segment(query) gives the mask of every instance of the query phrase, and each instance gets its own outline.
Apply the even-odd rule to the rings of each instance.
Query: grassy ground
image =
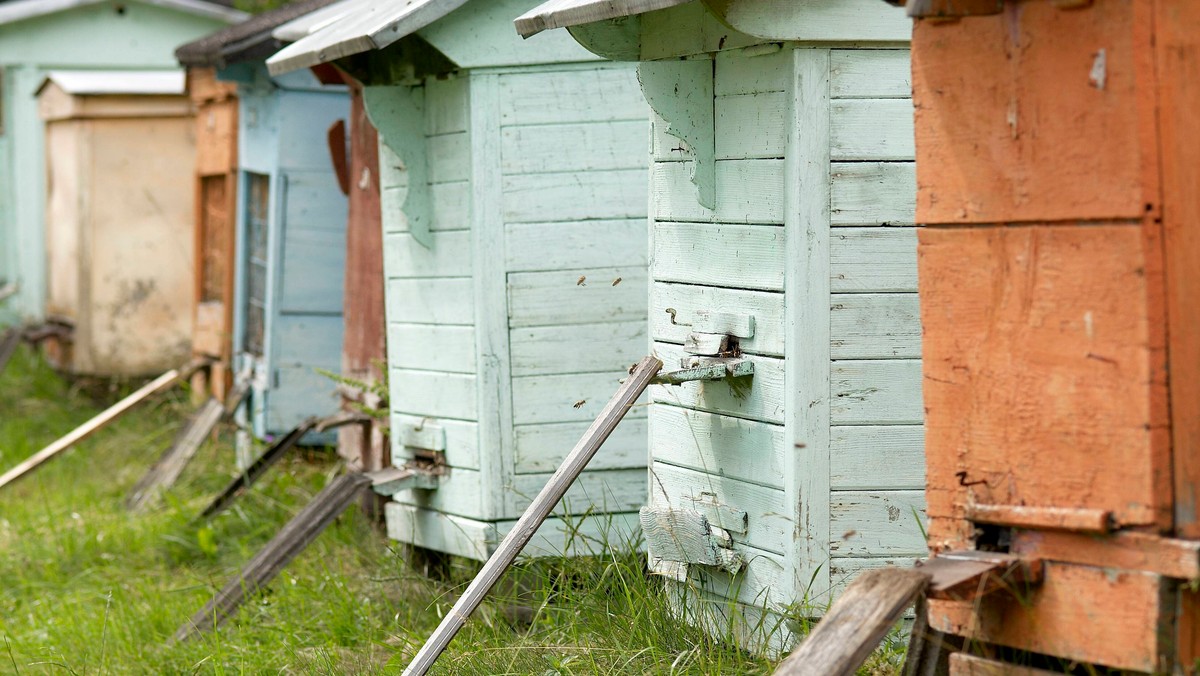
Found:
[[[159,397],[0,494],[0,673],[398,673],[475,572],[469,563],[454,564],[448,581],[435,582],[414,573],[397,550],[354,508],[282,573],[265,594],[244,606],[221,630],[178,646],[166,640],[293,514],[340,470],[332,454],[315,452],[289,458],[225,514],[204,525],[192,518],[233,473],[232,441],[227,434],[205,446],[163,502],[136,516],[122,508],[123,497],[169,442],[190,407],[185,391]],[[710,639],[670,618],[665,594],[635,553],[612,552],[593,559],[550,561],[528,566],[521,573],[533,583],[533,624],[516,628],[505,619],[504,602],[485,605],[439,663],[439,673],[488,674],[678,673],[769,673],[773,665]],[[98,412],[121,388],[88,393],[70,385],[24,351],[0,375],[0,468],[7,468]],[[879,653],[865,674],[893,674],[899,653],[892,648]]]

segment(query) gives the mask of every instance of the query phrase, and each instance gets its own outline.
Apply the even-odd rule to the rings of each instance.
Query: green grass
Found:
[[[230,433],[206,444],[164,501],[137,515],[123,508],[125,494],[168,444],[191,406],[186,391],[160,396],[0,493],[0,673],[215,673],[399,673],[476,570],[474,563],[454,561],[446,581],[433,581],[414,572],[401,551],[353,508],[220,630],[182,644],[168,645],[168,638],[295,512],[341,470],[333,454],[313,451],[286,459],[228,512],[203,525],[192,518],[234,473]],[[592,558],[552,560],[524,564],[514,573],[533,612],[532,624],[514,627],[504,612],[514,598],[489,600],[439,661],[438,674],[769,673],[774,665],[710,638],[672,617],[662,583],[646,574],[642,557],[617,546]],[[129,387],[101,388],[100,403],[23,350],[0,376],[0,467],[8,468],[92,416]],[[899,652],[894,646],[880,652],[863,674],[894,674]]]

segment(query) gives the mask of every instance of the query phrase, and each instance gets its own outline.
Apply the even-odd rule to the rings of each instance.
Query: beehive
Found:
[[[130,0],[118,3],[87,1],[71,2],[4,2],[0,8],[0,297],[0,325],[45,319],[48,276],[47,268],[45,135],[35,94],[50,70],[138,70],[175,68],[171,53],[177,44],[247,16],[227,6],[188,0]]]
[[[268,61],[277,72],[364,50],[369,39],[382,50],[343,59],[338,63],[364,82],[366,109],[379,132],[393,465],[401,465],[421,451],[441,453],[449,470],[436,489],[402,491],[387,508],[389,534],[396,539],[442,552],[482,559],[510,527],[646,348],[646,145],[649,118],[631,66],[605,64],[561,35],[524,44],[511,32],[510,17],[532,6],[531,2],[352,2],[338,21],[283,50]],[[645,497],[645,411],[639,407],[620,428],[560,508],[571,515],[595,514],[582,523],[583,533],[629,533]],[[563,551],[567,531],[560,518],[547,524],[530,552]]]
[[[39,109],[45,128],[47,183],[46,232],[48,257],[47,314],[72,326],[70,339],[50,346],[50,359],[70,373],[101,376],[145,376],[170,369],[188,359],[191,327],[192,275],[192,168],[194,161],[192,108],[184,92],[184,73],[176,71],[52,71],[38,92]]]
[[[725,337],[755,368],[749,379],[653,387],[650,411],[650,502],[645,517],[651,567],[697,591],[695,598],[740,601],[747,642],[779,648],[791,639],[785,623],[757,620],[756,607],[777,615],[820,614],[839,585],[862,569],[924,554],[921,370],[916,268],[912,110],[907,45],[910,29],[904,13],[875,0],[822,0],[788,3],[742,0],[723,3],[657,2],[655,12],[582,0],[550,3],[516,20],[524,34],[567,24],[581,44],[608,58],[639,61],[640,83],[654,113],[651,178],[650,330],[655,352],[671,366]],[[733,606],[716,602],[710,623],[726,632]],[[682,524],[698,525],[690,540]]]

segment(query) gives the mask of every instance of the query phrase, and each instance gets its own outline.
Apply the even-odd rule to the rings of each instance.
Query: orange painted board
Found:
[[[1018,530],[1013,533],[1011,552],[1029,558],[1150,572],[1183,580],[1200,579],[1200,542],[1180,540],[1142,532],[1124,532],[1108,535],[1098,535],[1050,531]]]
[[[1200,17],[1200,4],[1192,0],[1157,0],[1156,58],[1159,86],[1164,243],[1166,277],[1172,422],[1176,480],[1176,532],[1180,537],[1200,538],[1200,394]]]
[[[919,233],[918,256],[923,331],[924,397],[926,411],[927,499],[934,550],[970,547],[970,525],[963,521],[964,506],[970,502],[1111,511],[1118,525],[1164,525],[1170,513],[1170,466],[1164,383],[1153,378],[1162,356],[1149,312],[1157,287],[1148,284],[1144,234],[1139,226],[1050,226],[926,229]],[[966,483],[987,482],[963,487],[957,473],[966,472]]]
[[[1064,12],[1049,2],[1007,2],[1003,13],[947,23],[920,21],[914,23],[912,54],[918,189],[917,220],[921,224],[1030,222],[1138,218],[1145,212],[1144,168],[1154,158],[1147,154],[1146,124],[1153,122],[1151,65],[1145,59],[1150,25],[1134,0],[1098,0],[1090,9]]]
[[[1053,672],[1000,662],[964,653],[955,653],[950,656],[949,663],[949,676],[1053,676],[1057,672]]]
[[[991,595],[987,604],[929,600],[929,620],[931,628],[981,641],[1121,669],[1156,673],[1168,661],[1172,642],[1168,630],[1174,607],[1173,585],[1158,575],[1047,562],[1043,583],[1038,587],[1018,591],[1017,595]]]

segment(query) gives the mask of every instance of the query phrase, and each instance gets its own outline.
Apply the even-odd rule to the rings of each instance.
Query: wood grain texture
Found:
[[[654,216],[658,221],[694,221],[701,222],[782,224],[783,220],[783,164],[781,160],[760,159],[756,160],[718,160],[715,167],[716,177],[716,210],[705,208],[697,199],[696,190],[690,182],[689,167],[679,162],[660,162],[651,167],[651,189],[654,193],[657,207]]]
[[[1141,218],[1146,200],[1142,183],[1141,115],[1154,114],[1134,102],[1153,102],[1151,59],[1144,59],[1148,22],[1139,23],[1136,2],[1104,2],[1081,12],[1064,12],[1050,4],[1034,3],[1013,14],[974,17],[946,31],[928,22],[918,22],[914,32],[913,76],[918,153],[918,221],[924,223],[984,223],[1076,219]],[[1100,89],[1089,79],[1101,45],[1105,49],[1104,88]]]
[[[613,390],[627,375],[628,365],[605,372],[574,374],[516,377],[512,379],[513,397],[513,419],[515,425],[585,421],[594,418],[603,405],[605,393]],[[645,417],[645,409],[638,405],[628,414],[630,418]]]
[[[776,676],[852,676],[927,585],[928,577],[919,571],[896,568],[866,571],[849,585],[825,616],[792,654],[774,672]]]
[[[782,490],[788,451],[782,426],[735,418],[668,405],[652,405],[649,411],[649,432],[654,441],[655,458],[664,462],[702,472],[721,475]]]
[[[1160,629],[1173,611],[1174,601],[1169,584],[1158,575],[1126,571],[1115,572],[1104,569],[1046,562],[1042,584],[1017,595],[996,595],[982,608],[975,602],[929,601],[929,621],[932,628],[979,640],[1064,658],[1135,671],[1154,672],[1168,662],[1168,638]]]
[[[507,275],[509,326],[515,328],[644,320],[646,303],[646,270],[640,267],[613,267],[594,269],[572,269],[541,272],[511,273]]]
[[[830,157],[835,161],[912,161],[915,155],[912,110],[912,102],[907,99],[846,99],[832,102],[830,116]]]
[[[622,120],[648,120],[648,109],[637,83],[635,69],[623,64],[605,68],[601,67],[587,70],[549,70],[542,72],[504,75],[500,81],[500,108],[501,122],[503,126]],[[603,107],[595,105],[596,101],[604,101]]]
[[[577,171],[512,175],[503,177],[503,219],[505,223],[539,222],[571,220],[635,218],[645,215],[646,191],[645,170],[640,168],[600,171]]]
[[[1033,226],[1017,229],[927,229],[921,233],[922,302],[930,514],[934,545],[961,541],[962,532],[948,529],[970,494],[982,502],[1111,510],[1118,523],[1154,525],[1169,519],[1169,455],[1164,412],[1156,402],[1166,385],[1153,379],[1155,359],[1146,307],[1148,293],[1142,235],[1136,226]],[[954,474],[966,470],[970,481],[986,480],[988,484],[962,488]]]
[[[854,98],[912,98],[910,53],[908,49],[833,49],[830,54],[830,94],[833,99]]]
[[[922,365],[919,360],[898,359],[894,360],[847,360],[834,362],[830,368],[830,419],[832,424],[857,425],[921,424],[925,416],[922,404]]]
[[[475,321],[473,296],[468,292],[471,287],[471,278],[438,278],[434,279],[388,279],[386,297],[388,317],[408,323],[455,325],[473,325]]]
[[[454,373],[472,373],[476,372],[475,327],[431,324],[415,324],[393,323],[388,326],[389,364],[398,368],[421,369]]]
[[[835,360],[860,359],[920,358],[921,333],[918,296],[910,293],[890,294],[835,294],[831,296],[830,313],[830,332],[831,358]]]
[[[713,474],[699,472],[654,461],[650,474],[650,506],[658,508],[691,508],[693,500],[704,498],[706,493],[715,497],[723,504],[748,513],[746,534],[731,533],[734,542],[748,545],[780,555],[790,546],[792,529],[785,514],[784,495],[782,491]]]
[[[609,372],[634,363],[645,350],[646,338],[644,321],[634,321],[560,326],[543,326],[513,329],[510,338],[512,376],[561,375],[579,373]]]
[[[1200,47],[1196,38],[1200,23],[1200,12],[1194,3],[1166,0],[1156,3],[1155,55],[1159,90],[1158,107],[1160,162],[1162,176],[1163,224],[1168,339],[1175,504],[1175,532],[1179,537],[1200,538],[1200,372],[1200,291],[1200,228],[1196,228],[1200,209],[1192,189],[1200,179],[1200,144],[1196,143],[1200,127]],[[1200,639],[1188,649],[1191,654],[1200,654]]]
[[[964,653],[955,653],[949,656],[950,676],[1052,676],[1055,672],[1021,666],[989,659]]]
[[[1173,578],[1188,580],[1200,577],[1200,542],[1170,538],[1141,532],[1120,532],[1105,536],[1083,533],[1047,531],[1014,530],[1012,551],[1025,557],[1104,567],[1150,572]]]
[[[923,525],[924,496],[921,490],[903,491],[833,491],[829,497],[830,539],[829,550],[832,556],[923,556],[927,549],[922,531]]]
[[[511,272],[549,271],[629,266],[646,267],[645,246],[634,246],[647,241],[647,223],[645,217],[634,219],[506,224],[506,267]]]
[[[915,165],[911,162],[835,162],[831,168],[831,224],[836,226],[853,225],[910,225],[914,223],[915,213],[916,187]]]
[[[550,472],[560,464],[573,443],[580,438],[587,427],[587,422],[568,422],[524,425],[515,425],[514,474],[526,474]],[[646,464],[647,421],[643,418],[626,419],[612,434],[602,450],[589,464],[589,470],[644,468]],[[641,479],[636,484],[645,484]]]
[[[502,170],[507,175],[569,171],[597,171],[646,167],[646,139],[649,133],[648,120],[629,120],[625,121],[555,124],[509,127],[502,129]]]
[[[855,228],[837,228],[830,235],[830,262],[829,267],[831,291],[835,293],[896,292],[915,292],[917,288],[917,234],[914,228]]]
[[[782,290],[784,277],[783,228],[772,227],[658,222],[653,224],[654,264],[653,274],[656,281],[695,283],[747,289]]]
[[[924,429],[923,425],[887,425],[877,426],[856,425],[852,426],[833,426],[830,430],[830,485],[833,490],[853,490],[900,489],[921,490],[925,485],[925,457]]]
[[[739,340],[739,348],[747,353],[771,356],[784,356],[784,295],[779,293],[686,284],[656,282],[650,285],[650,336],[656,341],[682,344],[695,322],[697,311],[732,312],[751,315],[755,318],[755,333],[753,337]],[[666,309],[674,310],[675,320]]]
[[[754,365],[754,375],[739,379],[733,386],[727,380],[691,382],[676,386],[654,385],[650,390],[651,401],[765,422],[780,424],[784,422],[784,399],[785,395],[784,378],[785,365],[783,360],[764,357],[746,356]],[[663,343],[654,343],[654,353],[669,364],[678,364],[686,354],[682,347]]]

